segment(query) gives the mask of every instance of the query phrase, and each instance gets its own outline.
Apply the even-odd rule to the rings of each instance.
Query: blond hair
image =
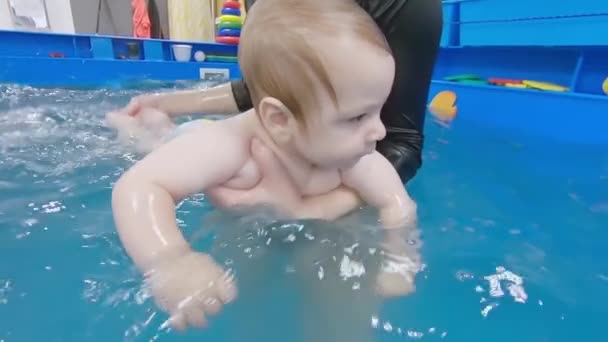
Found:
[[[300,122],[305,122],[305,113],[314,109],[315,97],[321,91],[325,91],[336,104],[337,96],[321,57],[324,53],[313,43],[321,38],[331,39],[343,35],[351,35],[385,51],[391,53],[390,49],[383,34],[370,16],[358,6],[354,0],[257,0],[250,9],[241,33],[238,56],[243,78],[248,86],[254,108],[258,110],[258,105],[263,98],[269,96],[279,99],[294,115]]]

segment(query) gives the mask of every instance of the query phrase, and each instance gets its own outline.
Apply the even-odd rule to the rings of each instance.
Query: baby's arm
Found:
[[[338,188],[324,194],[311,196],[306,196],[302,198],[296,210],[296,215],[300,218],[307,218],[329,220],[335,220],[349,213],[362,203],[360,197],[354,190],[342,185]]]
[[[151,153],[126,172],[115,184],[112,196],[112,208],[119,236],[128,254],[149,282],[156,303],[171,314],[170,322],[175,328],[184,329],[189,325],[205,326],[206,315],[217,313],[223,304],[235,297],[235,288],[230,279],[222,277],[224,272],[208,255],[197,253],[191,249],[176,223],[175,203],[192,194],[224,182],[236,172],[246,160],[248,153],[248,143],[244,143],[222,123],[206,126],[184,133]]]
[[[404,185],[395,169],[386,158],[376,151],[370,155],[364,157],[352,168],[342,172],[343,180],[345,185],[354,189],[359,195],[365,203],[379,209],[380,213],[380,218],[385,228],[390,229],[396,228],[401,229],[408,227],[413,228],[416,223],[416,205],[407,192]]]
[[[192,132],[184,133],[151,153],[137,163],[122,176],[114,186],[112,200],[113,212],[119,234],[128,254],[132,257],[137,266],[144,270],[164,255],[189,248],[176,223],[175,210],[176,202],[194,193],[204,191],[210,187],[224,182],[235,173],[247,158],[247,147],[222,124],[218,123],[214,125],[203,126]]]
[[[343,183],[358,192],[364,202],[379,209],[380,219],[386,231],[383,246],[386,258],[384,268],[378,276],[378,286],[381,293],[386,296],[405,295],[413,290],[413,277],[419,266],[419,258],[416,244],[410,246],[409,239],[417,230],[416,205],[409,195],[396,171],[389,161],[378,152],[365,157],[351,169],[343,172]]]

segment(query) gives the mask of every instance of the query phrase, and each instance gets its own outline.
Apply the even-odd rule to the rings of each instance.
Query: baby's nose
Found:
[[[378,117],[374,119],[374,120],[370,125],[370,129],[368,135],[368,140],[373,141],[378,141],[383,140],[386,135],[386,128],[384,124],[382,122],[379,117]]]

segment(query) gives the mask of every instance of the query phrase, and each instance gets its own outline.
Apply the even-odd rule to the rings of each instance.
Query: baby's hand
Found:
[[[174,328],[181,331],[185,330],[190,326],[204,328],[207,324],[207,317],[218,314],[224,305],[236,299],[237,292],[233,277],[230,273],[224,271],[210,256],[206,254],[190,251],[174,259],[162,262],[145,276],[157,305],[170,314],[168,323]]]
[[[378,294],[384,297],[390,297],[405,296],[415,291],[415,283],[414,285],[415,276],[419,268],[419,261],[415,260],[412,260],[408,257],[401,256],[387,255],[385,260],[377,277],[376,286]]]
[[[129,116],[136,116],[140,114],[144,109],[154,109],[158,108],[157,101],[158,96],[154,94],[143,94],[145,95],[140,95],[133,98],[130,101],[120,112]]]

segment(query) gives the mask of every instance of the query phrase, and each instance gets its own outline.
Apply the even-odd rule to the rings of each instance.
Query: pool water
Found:
[[[604,324],[608,311],[608,154],[606,146],[577,146],[536,139],[477,125],[462,112],[450,128],[427,121],[424,168],[408,188],[418,203],[424,268],[416,280],[417,291],[405,298],[388,301],[369,321],[377,341],[421,340],[426,341],[605,341]],[[144,91],[188,86],[152,84],[131,89],[58,90],[11,86],[0,86],[0,320],[0,341],[197,341],[202,340],[231,341],[250,336],[252,340],[279,341],[300,341],[298,308],[309,302],[290,288],[286,276],[277,272],[260,287],[248,289],[204,330],[179,333],[161,327],[167,316],[157,310],[142,284],[141,278],[125,254],[116,235],[110,208],[111,185],[138,156],[114,142],[112,132],[103,127],[103,113],[125,104],[131,96]],[[177,208],[181,228],[198,249],[209,245],[199,227],[213,210],[201,194],[185,201]]]

